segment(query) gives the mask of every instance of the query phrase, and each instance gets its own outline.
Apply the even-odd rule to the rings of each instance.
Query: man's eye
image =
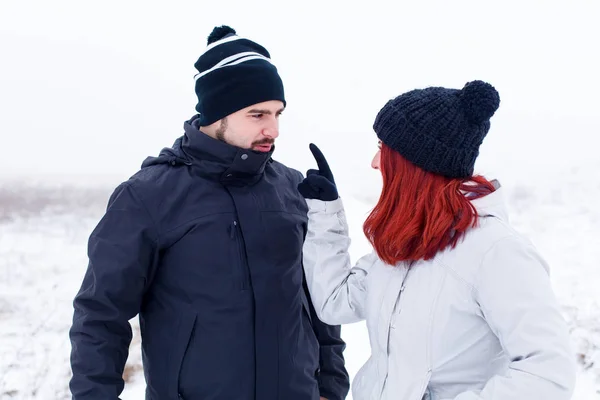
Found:
[[[262,118],[263,114],[252,114],[252,118],[258,119]]]

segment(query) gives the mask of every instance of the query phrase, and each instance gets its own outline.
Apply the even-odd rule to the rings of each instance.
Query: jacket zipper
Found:
[[[392,317],[390,320],[390,326],[391,330],[396,328],[396,323],[399,312],[400,314],[401,308],[401,298],[406,286],[405,287],[406,280],[410,271],[410,267],[404,276],[402,280],[401,286],[399,290],[399,293],[396,299],[396,303],[394,307]]]
[[[402,278],[401,287],[399,288],[399,292],[396,298],[393,310],[389,320],[389,324],[387,340],[388,364],[386,368],[385,376],[381,385],[378,389],[379,393],[379,397],[377,398],[382,398],[384,392],[388,377],[389,371],[389,344],[391,332],[395,327],[396,319],[398,314],[400,310],[400,302],[402,294],[405,289],[405,283],[410,270],[411,263],[409,267],[406,272]]]
[[[237,221],[235,219],[232,223],[230,236],[232,240],[236,241],[238,257],[238,266],[240,278],[240,286],[242,291],[247,289],[247,282],[248,280],[247,275],[247,271],[246,260],[244,256],[244,244],[242,238],[241,232]]]

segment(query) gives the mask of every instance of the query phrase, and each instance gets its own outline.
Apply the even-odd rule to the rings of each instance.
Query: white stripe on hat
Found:
[[[242,52],[227,57],[222,60],[212,67],[211,66],[211,70],[213,68],[220,67],[224,65],[246,56],[255,55],[262,56],[262,55],[256,52]],[[205,72],[204,70],[203,73]]]
[[[243,52],[225,58],[211,68],[204,71],[200,73],[195,76],[195,80],[197,80],[211,72],[216,70],[222,68],[239,64],[244,62],[253,60],[257,59],[261,59],[271,63],[273,62],[270,59],[258,53],[254,52]]]
[[[232,35],[216,41],[208,45],[205,49],[200,55],[200,56],[204,54],[213,48],[219,45],[233,41],[237,40],[244,39],[244,38],[234,35]]]

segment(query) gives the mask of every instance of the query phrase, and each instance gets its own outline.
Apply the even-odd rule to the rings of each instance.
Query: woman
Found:
[[[327,324],[344,324],[367,320],[372,355],[356,376],[352,386],[354,400],[377,399],[417,400],[422,399],[569,400],[574,386],[575,370],[567,329],[551,287],[546,264],[530,242],[510,227],[499,184],[472,173],[480,145],[490,127],[490,119],[499,106],[499,94],[490,84],[474,80],[460,90],[435,87],[407,92],[390,101],[381,109],[373,125],[381,144],[372,164],[383,175],[383,188],[379,201],[364,223],[364,232],[375,250],[351,266],[348,250],[350,241],[343,207],[327,162],[316,146],[310,145],[320,170],[310,170],[299,188],[309,204],[309,223],[304,250],[304,264],[309,290],[318,315]]]

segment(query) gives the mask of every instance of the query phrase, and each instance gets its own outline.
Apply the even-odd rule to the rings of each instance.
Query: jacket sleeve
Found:
[[[345,366],[345,361],[343,355],[346,345],[341,336],[341,327],[338,325],[334,326],[326,324],[319,320],[311,301],[310,295],[305,284],[304,289],[306,294],[310,311],[313,329],[316,337],[319,343],[320,354],[318,379],[320,396],[330,400],[341,400],[345,399],[349,391],[350,385],[349,376]]]
[[[122,376],[132,336],[129,320],[138,314],[144,292],[151,279],[151,274],[157,259],[157,235],[148,212],[131,186],[125,182],[115,190],[111,197],[105,214],[90,236],[88,244],[89,263],[80,289],[74,300],[74,317],[70,332],[72,377],[70,385],[73,400],[117,399],[124,387]]]
[[[559,308],[551,287],[546,265],[531,244],[516,236],[511,236],[496,243],[486,254],[481,265],[475,289],[475,295],[485,319],[498,338],[510,362],[507,371],[490,379],[480,393],[466,392],[457,396],[454,400],[498,400],[521,399],[570,400],[575,382],[575,357],[570,346],[567,326],[560,313]]]
[[[353,268],[348,251],[350,243],[347,224],[342,202],[340,198],[334,201],[326,202],[318,200],[308,199],[309,213],[308,227],[303,252],[303,260],[309,292],[317,315],[321,321],[332,325],[352,323],[365,319],[365,309],[368,271],[378,257],[374,252],[361,258]]]

